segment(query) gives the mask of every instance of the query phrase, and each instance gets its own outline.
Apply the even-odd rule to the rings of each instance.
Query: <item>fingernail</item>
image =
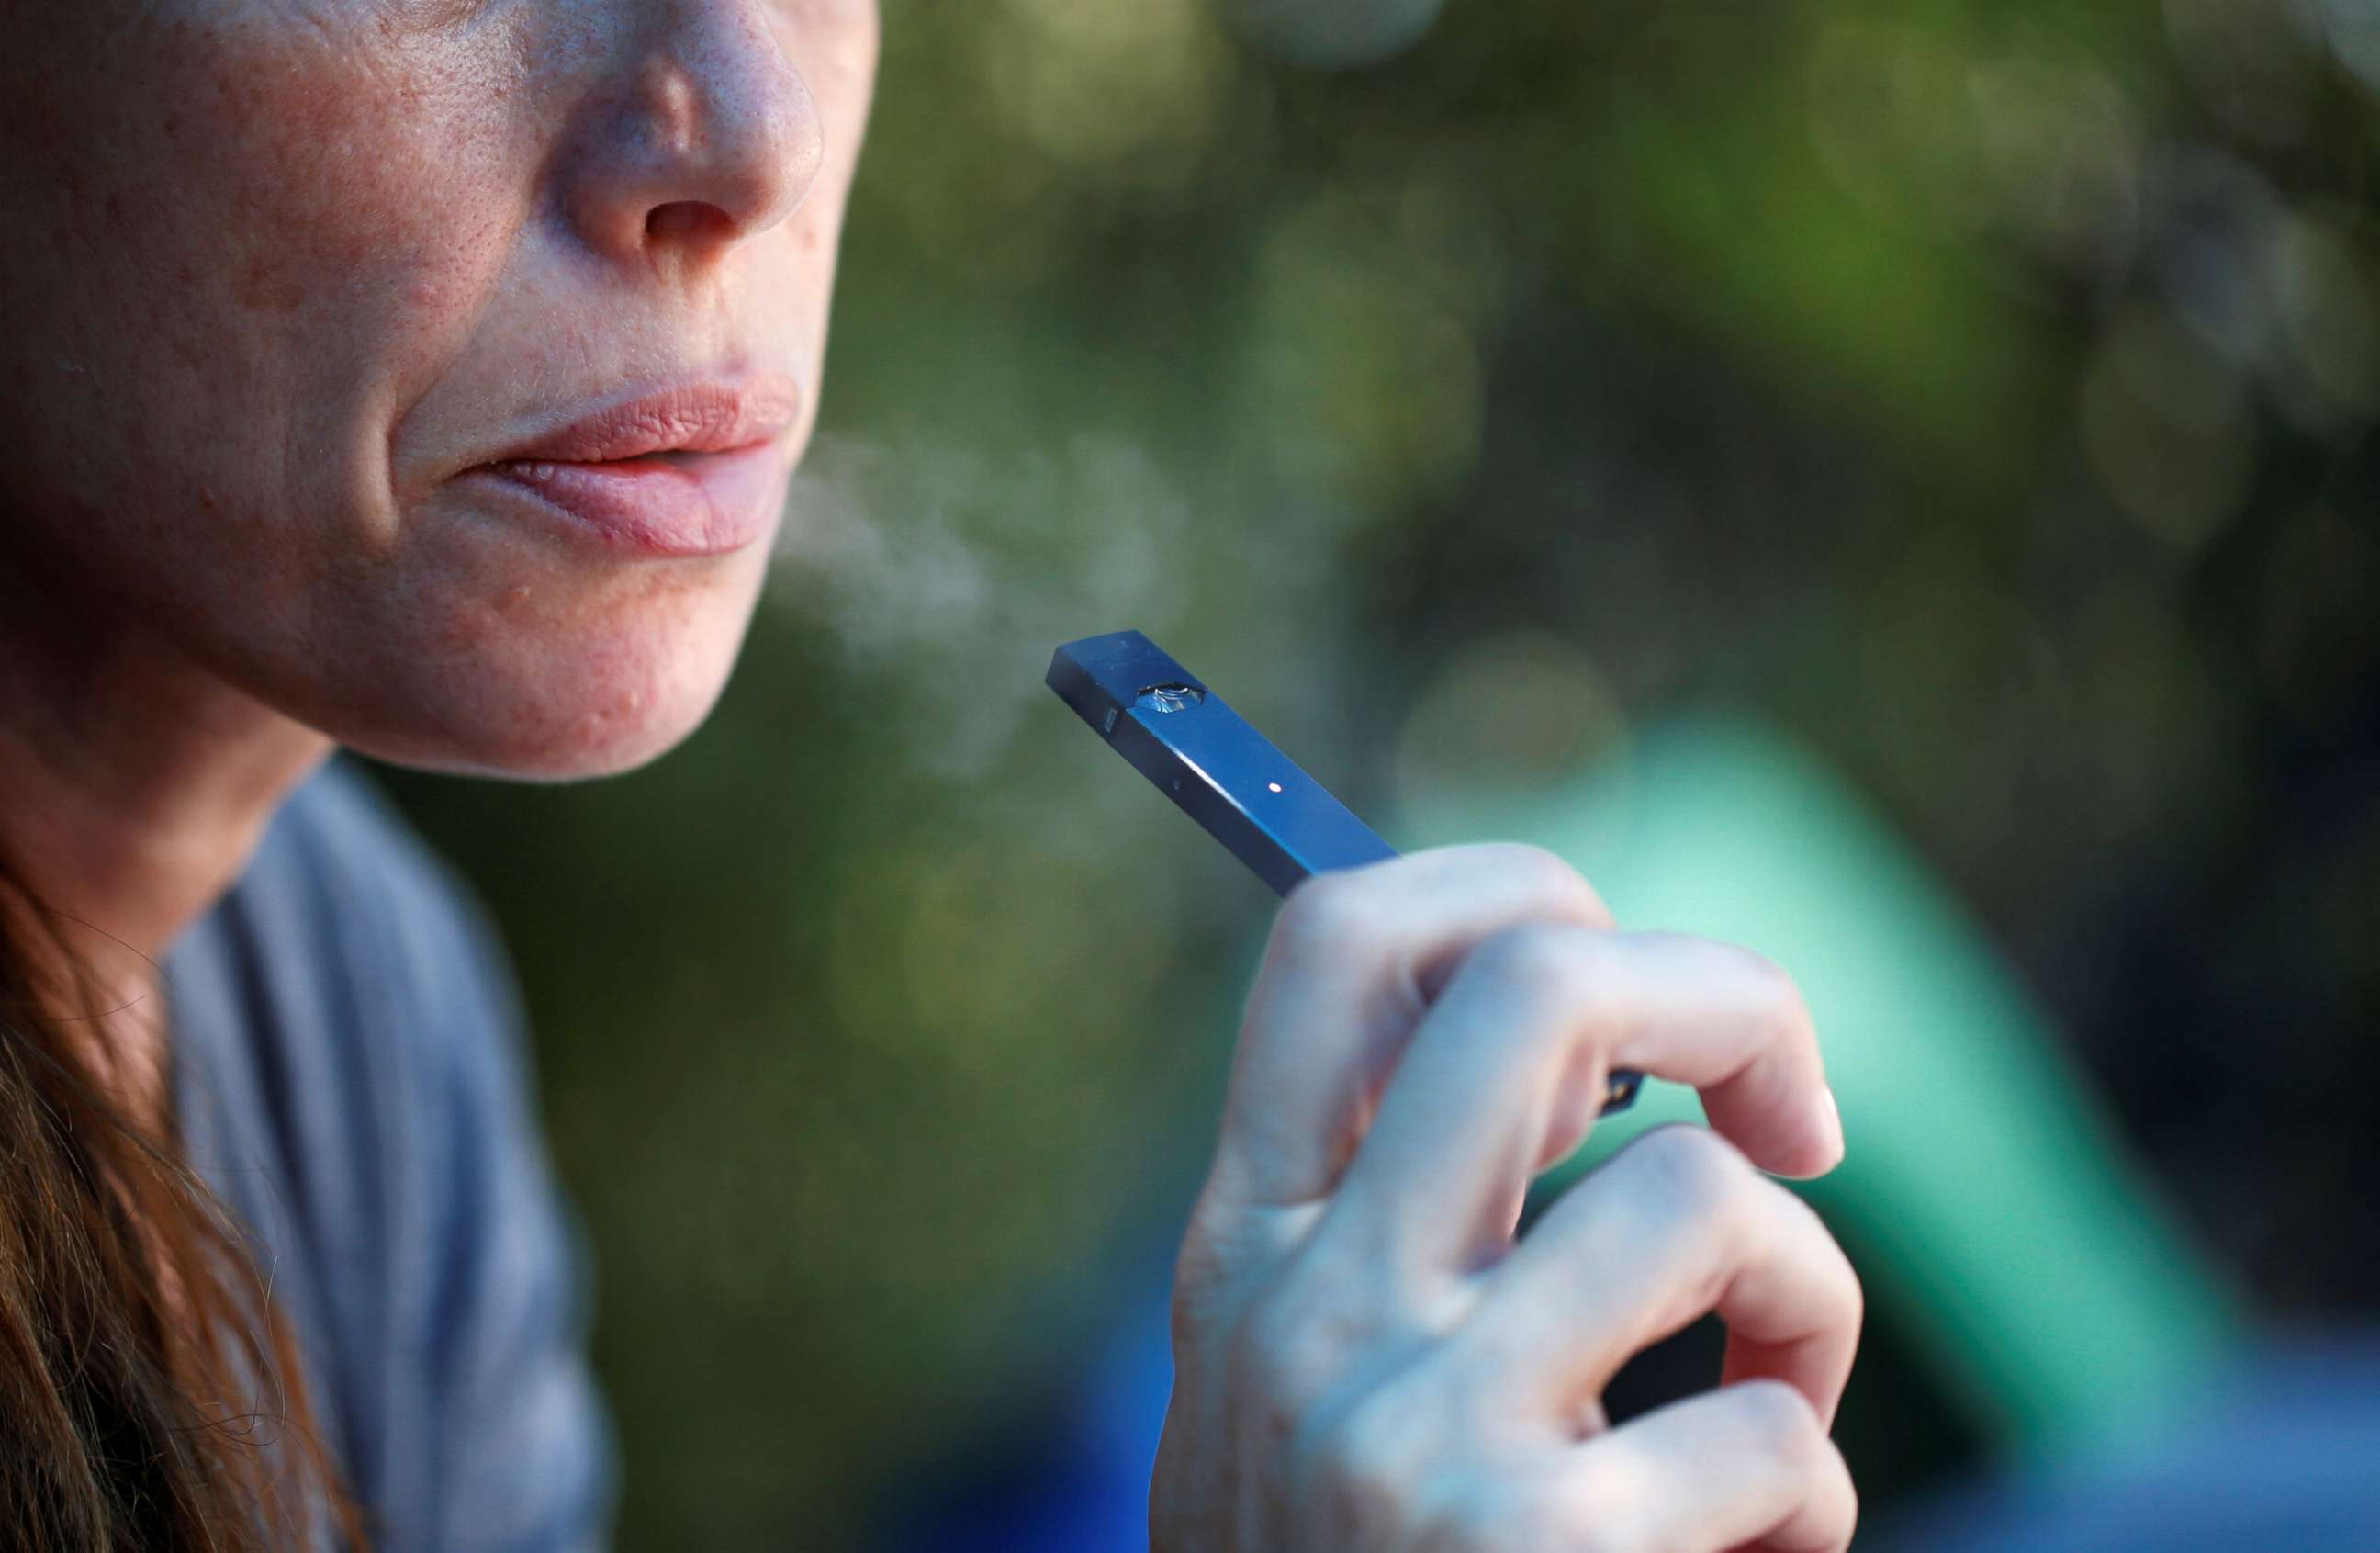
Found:
[[[1845,1135],[1839,1104],[1833,1090],[1829,1087],[1822,1087],[1821,1094],[1824,1129],[1834,1138],[1834,1160],[1839,1164],[1844,1157],[1846,1150]]]

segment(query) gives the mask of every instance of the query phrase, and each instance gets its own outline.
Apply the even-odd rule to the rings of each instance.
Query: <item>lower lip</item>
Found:
[[[580,537],[594,539],[610,549],[656,557],[705,557],[738,552],[768,539],[779,519],[783,468],[779,448],[771,442],[730,451],[599,463],[516,461],[480,467],[471,476],[522,493]]]

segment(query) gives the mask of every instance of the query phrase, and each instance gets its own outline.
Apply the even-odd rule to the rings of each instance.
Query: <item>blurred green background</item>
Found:
[[[385,776],[497,912],[528,989],[554,1150],[597,1253],[601,1367],[626,1450],[624,1548],[864,1547],[883,1506],[980,1440],[1031,1428],[1072,1383],[1129,1280],[1164,1255],[1203,1165],[1237,1002],[1270,898],[1089,738],[1039,686],[1052,644],[1129,625],[1164,643],[1390,835],[1447,795],[1620,769],[1669,718],[1718,707],[1783,731],[1847,780],[1969,909],[2067,1037],[2183,1219],[2265,1316],[2380,1307],[2380,1253],[2360,1233],[2379,1173],[2380,562],[2368,444],[2380,406],[2380,241],[2371,209],[2380,20],[2350,0],[1779,0],[1765,6],[1458,0],[1422,47],[1373,71],[1316,75],[1246,48],[1201,0],[888,0],[881,91],[846,242],[822,433],[795,495],[784,563],[724,704],[686,748],[635,777],[554,791]],[[1872,1515],[1959,1470],[1980,1446],[1883,1310],[1843,1425]]]

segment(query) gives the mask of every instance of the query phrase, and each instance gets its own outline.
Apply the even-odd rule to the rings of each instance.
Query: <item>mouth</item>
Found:
[[[462,478],[533,513],[570,538],[592,541],[612,552],[659,558],[697,558],[739,552],[770,537],[777,524],[788,465],[782,441],[797,418],[799,397],[784,380],[758,379],[744,382],[682,385],[610,406],[533,436],[465,472]]]

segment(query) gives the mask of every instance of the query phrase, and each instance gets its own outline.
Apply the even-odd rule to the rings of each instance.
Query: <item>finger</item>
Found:
[[[1480,940],[1520,921],[1609,926],[1609,914],[1584,878],[1551,854],[1532,847],[1495,844],[1423,852],[1366,867],[1318,876],[1292,892],[1276,923],[1244,1023],[1210,1194],[1233,1206],[1269,1207],[1309,1203],[1330,1193],[1367,1123],[1382,1086],[1424,1010],[1463,956]]]
[[[1486,1394],[1517,1399],[1556,1419],[1574,1417],[1633,1353],[1714,1310],[1730,1333],[1724,1380],[1774,1379],[1791,1386],[1824,1423],[1830,1425],[1851,1372],[1864,1312],[1858,1275],[1816,1214],[1792,1193],[1752,1169],[1736,1150],[1705,1128],[1678,1124],[1639,1137],[1559,1201],[1488,1278],[1448,1357],[1487,1372]]]
[[[1845,1462],[1816,1415],[1797,1391],[1769,1381],[1732,1384],[1660,1409],[1585,1441],[1546,1491],[1560,1507],[1548,1520],[1582,1529],[1597,1547],[1692,1549],[1696,1553],[1724,1553],[1747,1546],[1771,1553],[1838,1553],[1849,1546],[1857,1523],[1857,1496]]]
[[[1517,1217],[1529,1177],[1554,1149],[1573,1147],[1593,1123],[1605,1075],[1613,1067],[1636,1067],[1701,1087],[1714,1123],[1764,1167],[1786,1174],[1818,1173],[1840,1158],[1841,1141],[1811,1024],[1797,990],[1771,964],[1738,949],[1678,936],[1627,934],[1534,923],[1500,932],[1471,952],[1415,1034],[1346,1181],[1332,1216],[1379,1214],[1386,1238],[1412,1254],[1463,1268],[1500,1250]]]

